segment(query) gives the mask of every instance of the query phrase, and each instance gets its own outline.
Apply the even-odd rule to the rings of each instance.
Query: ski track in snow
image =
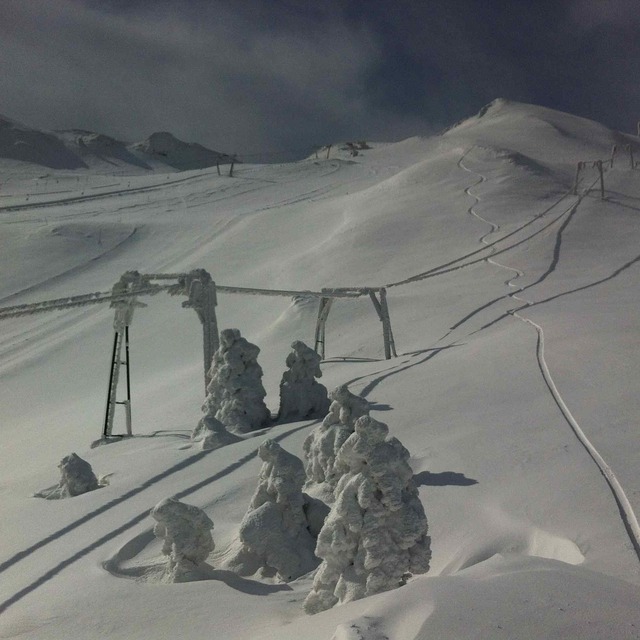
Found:
[[[65,535],[150,488],[159,482],[206,458],[210,452],[197,452],[132,489],[97,508],[10,557],[0,564],[0,573],[9,569],[34,553],[61,539]],[[74,552],[27,585],[0,603],[0,614],[53,578],[57,574],[83,557],[128,531],[149,517],[149,511],[146,509],[91,543]],[[237,460],[201,481],[174,493],[171,497],[180,500],[213,483],[219,479],[236,471],[258,455],[257,447]],[[272,437],[273,441],[280,442],[298,431],[318,425],[319,421],[315,420],[290,429]]]
[[[545,382],[556,404],[578,440],[598,467],[609,486],[616,501],[620,515],[637,557],[640,561],[640,525],[632,506],[623,488],[615,474],[582,429],[564,400],[550,372],[545,355],[545,338],[542,326],[517,312],[535,303],[517,295],[530,287],[540,283],[555,269],[559,260],[562,233],[575,213],[582,197],[571,208],[569,217],[565,220],[558,233],[552,263],[543,275],[533,283],[527,286],[520,287],[513,282],[525,275],[521,270],[501,264],[490,257],[485,258],[487,262],[494,266],[516,273],[505,284],[517,290],[507,296],[523,304],[518,309],[509,311],[508,314],[533,327],[537,333],[537,342],[536,355],[539,367]],[[463,163],[464,158],[470,153],[471,149],[463,154],[457,165],[472,175],[476,175],[480,178],[476,183],[465,189],[465,193],[476,199],[467,212],[493,227],[490,231],[481,237],[480,242],[490,247],[485,238],[500,228],[495,224],[484,219],[475,211],[475,207],[481,200],[478,196],[470,192],[471,188],[484,182],[488,179],[478,172],[467,167]]]

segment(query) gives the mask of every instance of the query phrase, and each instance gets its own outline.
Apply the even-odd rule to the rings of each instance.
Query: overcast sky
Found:
[[[634,132],[640,115],[640,0],[58,0],[0,0],[0,113],[36,128],[82,128],[106,133],[128,141],[143,139],[153,131],[169,130],[182,139],[199,142],[217,150],[245,154],[300,149],[332,141],[350,139],[391,140],[433,132],[475,112],[496,97],[536,103],[592,118],[616,128]]]

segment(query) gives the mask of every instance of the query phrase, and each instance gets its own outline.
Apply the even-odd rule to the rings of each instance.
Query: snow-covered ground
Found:
[[[305,290],[345,286],[386,286],[399,358],[384,360],[381,325],[369,298],[336,300],[329,315],[322,383],[330,389],[344,383],[371,402],[371,411],[412,454],[411,465],[429,523],[431,570],[400,588],[308,617],[301,607],[314,579],[310,574],[288,584],[238,576],[223,567],[254,490],[261,465],[256,449],[268,437],[297,457],[316,421],[291,423],[244,435],[240,442],[206,452],[189,440],[204,401],[201,330],[196,314],[165,293],[144,299],[130,329],[134,438],[90,449],[101,433],[111,353],[113,313],[106,304],[1,321],[0,341],[0,638],[158,638],[427,640],[433,638],[640,638],[640,565],[636,514],[640,514],[639,361],[640,169],[632,171],[622,147],[639,141],[576,117],[533,106],[500,101],[439,137],[373,146],[354,157],[341,152],[288,165],[238,165],[232,178],[209,169],[178,173],[128,176],[31,168],[4,160],[0,197],[0,303],[2,307],[109,289],[126,270],[154,273],[206,268],[219,285]],[[318,300],[218,293],[218,327],[234,327],[259,348],[267,406],[276,415],[284,362],[294,339],[313,343]],[[214,523],[210,580],[175,584],[153,582],[142,569],[162,562],[161,541],[153,537],[152,507],[168,496],[202,508]],[[105,487],[67,500],[46,501],[31,496],[58,481],[58,462],[73,451],[89,462]],[[606,200],[600,200],[594,167],[584,170],[578,196],[570,194],[577,161],[608,159],[615,143],[622,149],[612,168],[605,168]],[[124,431],[123,409],[114,431]]]

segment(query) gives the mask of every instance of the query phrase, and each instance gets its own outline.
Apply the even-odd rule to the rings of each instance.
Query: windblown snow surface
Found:
[[[240,165],[232,178],[210,169],[175,174],[124,177],[72,172],[6,173],[0,188],[0,305],[7,306],[109,289],[125,270],[174,273],[202,267],[220,284],[310,291],[325,287],[386,285],[398,358],[384,360],[381,325],[369,297],[335,301],[328,318],[322,382],[330,389],[344,383],[371,403],[371,410],[407,448],[432,536],[432,569],[400,588],[307,617],[301,606],[312,585],[312,574],[286,584],[235,575],[223,565],[255,488],[261,463],[255,452],[267,436],[298,457],[315,421],[291,423],[244,435],[240,442],[206,452],[190,441],[204,399],[201,330],[196,314],[165,293],[145,299],[130,328],[134,438],[90,449],[101,433],[112,341],[112,312],[106,304],[1,321],[0,340],[0,638],[199,638],[304,640],[411,640],[485,638],[640,638],[640,568],[636,514],[640,514],[639,356],[640,168],[633,171],[623,152],[605,172],[606,199],[601,201],[593,168],[584,171],[578,195],[570,194],[577,161],[607,159],[613,146],[639,142],[588,120],[532,106],[498,101],[439,137],[376,145],[354,157],[345,154],[281,165]],[[259,347],[268,407],[276,415],[279,383],[293,339],[313,344],[317,299],[235,295],[219,292],[218,327],[234,327]],[[180,584],[155,583],[146,569],[164,561],[149,510],[168,496],[198,507],[216,524],[208,579]],[[57,502],[33,498],[33,493],[56,482],[58,460],[74,451],[109,481],[102,489]],[[124,410],[119,407],[115,431],[124,432]]]

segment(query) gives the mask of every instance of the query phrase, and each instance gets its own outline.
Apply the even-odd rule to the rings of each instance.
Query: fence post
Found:
[[[629,144],[630,162],[631,169],[635,169],[635,165],[634,158],[633,149],[631,144]]]
[[[329,159],[330,155],[330,151],[331,151],[332,144],[329,144],[327,147],[327,154],[326,159]]]
[[[614,164],[614,158],[617,153],[617,145],[613,145],[611,152],[610,163],[611,168],[613,168]]]
[[[573,195],[577,195],[578,191],[579,178],[580,172],[582,168],[583,163],[582,162],[578,162],[576,168],[575,178],[573,188]]]
[[[216,161],[217,173],[219,177],[221,174],[220,169],[219,160]]]
[[[601,199],[605,198],[604,184],[603,165],[601,160],[596,161],[596,166],[599,172],[601,191]]]
[[[233,172],[236,156],[235,158],[235,153],[232,157],[230,166],[229,177],[233,177]]]

